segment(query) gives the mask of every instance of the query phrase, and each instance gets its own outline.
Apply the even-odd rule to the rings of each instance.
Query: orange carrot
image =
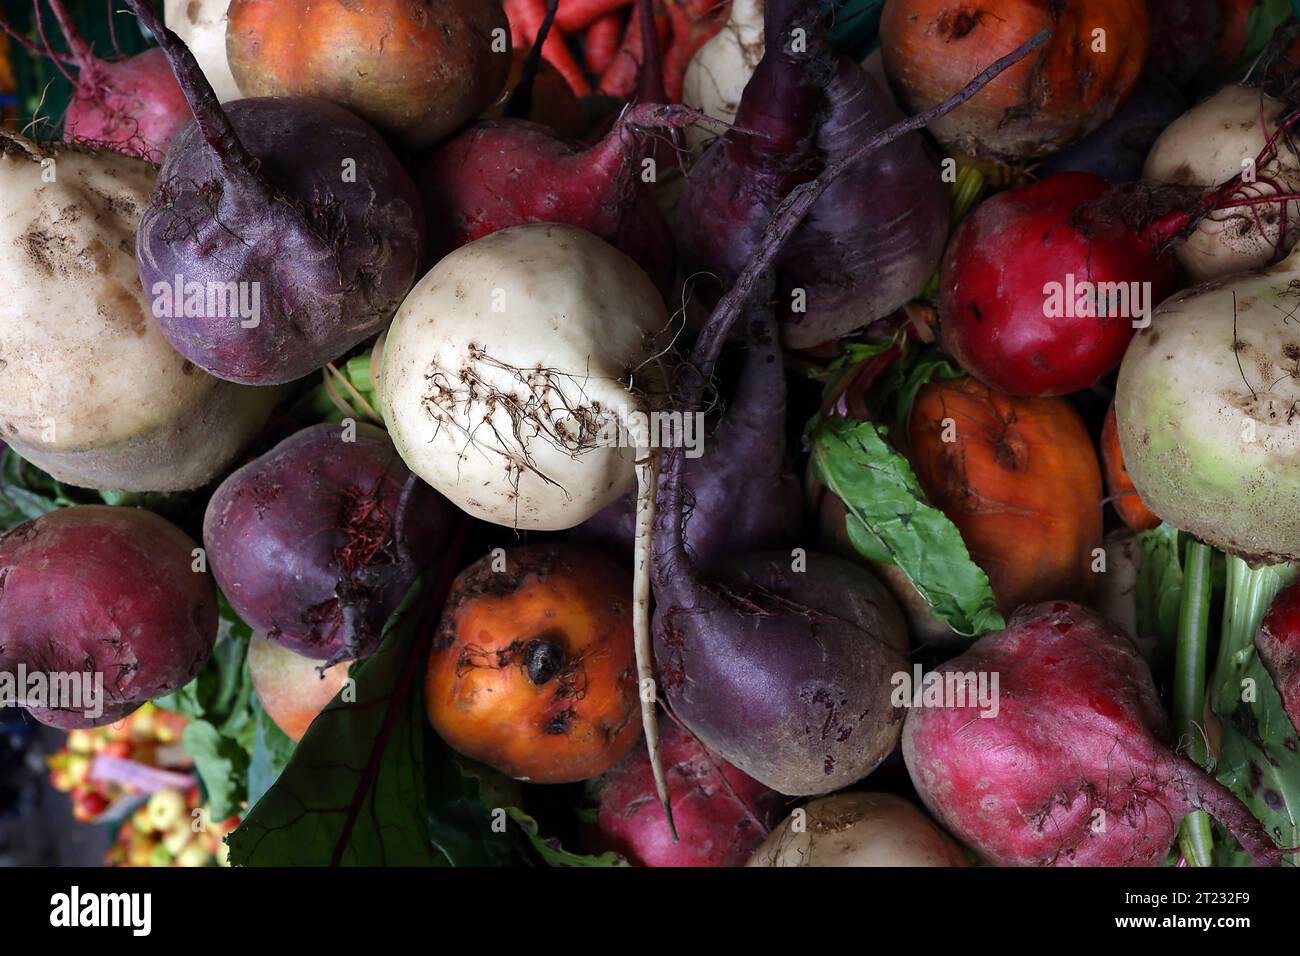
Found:
[[[562,0],[557,13],[555,23],[565,34],[574,34],[584,29],[608,14],[616,12],[631,4],[633,0]]]
[[[566,44],[562,30],[555,29],[559,24],[555,22],[543,46],[543,56],[566,80],[576,95],[583,96],[592,93],[591,85]],[[513,28],[516,23],[522,31],[527,43],[532,43],[546,14],[546,0],[505,0],[506,11]]]
[[[618,11],[603,16],[591,24],[586,33],[585,53],[588,70],[596,77],[602,75],[613,61],[617,53],[622,32],[622,19]]]
[[[638,16],[632,16],[617,55],[609,67],[600,78],[599,91],[612,96],[629,97],[636,88],[641,57],[641,32]],[[656,15],[656,25],[661,44],[666,38],[668,31],[668,18]]]

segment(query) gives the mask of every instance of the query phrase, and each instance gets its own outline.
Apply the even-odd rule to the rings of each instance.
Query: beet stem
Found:
[[[92,69],[96,60],[92,50],[81,35],[76,26],[75,22],[69,14],[62,0],[47,0],[51,9],[80,70]],[[35,0],[38,5],[40,0]]]
[[[1180,741],[1180,750],[1198,765],[1204,767],[1208,758],[1208,750],[1200,728],[1205,700],[1206,665],[1211,589],[1211,565],[1213,550],[1202,542],[1194,540],[1189,543],[1185,563],[1182,600],[1179,618],[1173,696],[1175,724]],[[1180,826],[1179,845],[1183,855],[1192,866],[1212,866],[1213,837],[1208,815],[1196,810],[1185,816]]]
[[[738,316],[749,301],[760,281],[771,268],[779,252],[826,189],[857,162],[910,132],[924,127],[966,102],[999,75],[1048,42],[1052,32],[1043,30],[988,66],[955,94],[932,108],[902,121],[876,134],[853,150],[830,164],[813,180],[795,187],[780,204],[767,225],[763,239],[736,281],[715,307],[697,341],[691,357],[696,376],[684,389],[683,405],[689,411],[699,407],[722,348]],[[669,453],[666,509],[670,512],[676,539],[666,564],[684,570],[673,555],[685,556],[682,487],[685,460],[680,448]],[[670,574],[657,574],[658,580],[665,580]]]
[[[529,119],[532,112],[534,83],[541,64],[543,46],[547,39],[557,12],[559,0],[548,0],[546,10],[532,46],[527,54],[519,82],[509,96],[501,114],[505,118]]]
[[[255,173],[255,160],[244,147],[192,53],[179,37],[161,23],[148,0],[126,0],[128,6],[161,47],[190,106],[201,134],[213,152],[222,171],[228,178],[244,180],[250,187],[264,191],[262,180]]]

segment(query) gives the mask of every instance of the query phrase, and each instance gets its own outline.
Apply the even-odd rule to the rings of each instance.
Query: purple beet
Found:
[[[305,656],[330,662],[363,657],[376,650],[385,625],[425,565],[437,556],[449,530],[454,509],[440,495],[407,470],[384,430],[359,424],[352,442],[338,425],[320,424],[295,433],[270,451],[229,476],[214,493],[204,519],[204,541],[212,571],[232,607],[251,627],[278,643]]]
[[[1079,142],[1052,156],[1036,169],[1040,179],[1059,172],[1074,171],[1091,173],[1116,184],[1140,181],[1144,162],[1154,142],[1168,125],[1188,108],[1187,100],[1168,82],[1159,75],[1148,72],[1124,106],[1107,122]]]
[[[683,535],[686,517],[683,457],[674,451],[668,455],[667,479],[660,491],[660,514],[655,533],[654,594],[654,657],[660,685],[677,717],[708,747],[764,785],[787,795],[812,795],[839,789],[865,777],[887,756],[898,740],[904,714],[890,705],[891,675],[907,669],[907,634],[901,613],[882,585],[867,570],[836,558],[797,550],[744,555],[715,561],[707,575],[701,574],[687,553]],[[733,515],[749,502],[720,496],[711,503],[724,509],[715,519]],[[749,309],[747,323],[763,329],[766,305]],[[697,500],[691,521],[703,514]]]
[[[415,279],[424,238],[423,215],[414,183],[376,131],[344,108],[313,98],[279,97],[235,101],[223,110],[187,47],[160,24],[148,3],[127,0],[142,22],[157,36],[198,122],[181,132],[168,148],[151,204],[138,227],[137,250],[142,284],[153,295],[155,316],[169,341],[188,359],[217,377],[246,384],[272,385],[304,376],[382,329]]]
[[[766,311],[755,326],[747,330],[748,345],[739,383],[716,429],[704,439],[699,456],[685,461],[686,545],[693,561],[702,567],[729,555],[774,548],[794,542],[802,526],[803,495],[786,453],[786,380],[773,316]],[[636,492],[630,492],[575,529],[575,538],[597,545],[614,555],[631,557],[635,532]]]

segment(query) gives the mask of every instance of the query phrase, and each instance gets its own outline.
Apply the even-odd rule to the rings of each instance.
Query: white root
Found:
[[[637,447],[636,464],[638,491],[634,557],[633,616],[634,637],[642,720],[656,791],[675,841],[677,836],[661,754],[656,704],[650,607],[651,603],[652,549],[660,452],[647,440],[640,440]]]

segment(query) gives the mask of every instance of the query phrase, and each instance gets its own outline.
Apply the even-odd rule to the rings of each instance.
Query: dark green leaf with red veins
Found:
[[[818,478],[844,503],[848,515],[846,528],[857,549],[868,559],[896,563],[941,618],[960,634],[977,635],[1004,627],[986,573],[973,562],[956,526],[940,511],[929,504],[906,459],[884,441],[885,430],[871,422],[842,418],[826,418],[813,435],[812,462]]]

